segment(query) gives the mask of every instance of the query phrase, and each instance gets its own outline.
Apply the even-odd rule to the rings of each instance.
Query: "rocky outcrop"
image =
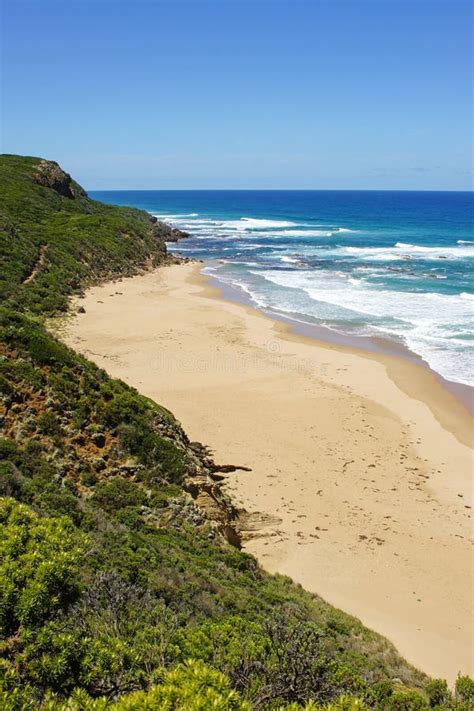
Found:
[[[175,243],[182,239],[189,237],[189,233],[170,226],[165,223],[158,221],[154,217],[153,222],[153,232],[157,239],[161,240],[165,242],[171,242]]]
[[[185,489],[190,493],[199,509],[202,510],[207,520],[213,523],[220,534],[231,544],[238,548],[241,548],[241,538],[239,530],[239,520],[241,512],[233,506],[231,501],[222,490],[221,485],[210,478],[209,473],[203,470],[203,472],[193,477],[188,477],[185,481]]]
[[[87,193],[83,189],[83,188],[73,181],[70,175],[61,169],[57,162],[42,160],[39,164],[33,178],[36,183],[53,190],[62,196],[70,199],[74,199],[82,197],[87,197]]]
[[[222,489],[222,478],[215,475],[215,471],[234,471],[240,468],[232,465],[216,465],[209,448],[198,442],[191,442],[182,428],[176,421],[171,424],[161,417],[156,417],[154,424],[157,431],[174,442],[188,454],[189,461],[194,463],[189,468],[183,482],[183,489],[191,496],[199,510],[203,512],[205,519],[214,526],[215,530],[219,533],[233,546],[241,549],[240,520],[241,516],[246,513],[243,509],[239,509],[234,506],[230,498]]]

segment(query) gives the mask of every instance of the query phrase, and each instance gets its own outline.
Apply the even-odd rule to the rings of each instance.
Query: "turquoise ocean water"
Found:
[[[425,360],[432,369],[451,381],[474,385],[474,289],[472,268],[474,255],[474,193],[464,192],[289,191],[109,191],[91,193],[91,197],[110,203],[139,207],[191,234],[190,238],[170,247],[186,256],[207,260],[205,271],[222,282],[242,289],[255,305],[304,323],[321,325],[348,336],[381,336],[402,343]]]

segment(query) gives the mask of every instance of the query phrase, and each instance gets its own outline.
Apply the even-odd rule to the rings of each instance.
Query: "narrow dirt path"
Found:
[[[31,282],[35,279],[37,275],[44,265],[48,245],[41,245],[39,251],[38,256],[29,275],[23,280],[22,284],[27,284]]]

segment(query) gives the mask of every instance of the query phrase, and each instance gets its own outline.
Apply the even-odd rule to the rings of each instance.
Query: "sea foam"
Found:
[[[367,334],[373,329],[402,339],[411,350],[418,353],[436,370],[452,380],[468,384],[474,381],[472,360],[464,334],[472,332],[473,307],[472,303],[474,296],[468,293],[454,294],[443,294],[428,292],[405,291],[402,299],[399,291],[375,288],[361,279],[356,279],[341,272],[325,271],[294,271],[287,272],[267,270],[257,272],[252,270],[252,274],[288,290],[306,294],[310,301],[305,302],[289,295],[282,309],[293,313],[300,310],[314,318],[331,320],[333,324],[359,325],[362,317],[371,317],[367,323]],[[450,358],[454,348],[458,352]]]

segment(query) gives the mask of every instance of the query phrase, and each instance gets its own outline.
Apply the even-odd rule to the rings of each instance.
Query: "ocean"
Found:
[[[222,283],[241,289],[257,307],[305,324],[321,326],[348,337],[382,337],[403,345],[419,356],[435,371],[450,381],[474,386],[474,288],[472,267],[474,254],[474,194],[469,192],[348,191],[94,191],[90,197],[109,203],[138,207],[175,226],[190,233],[190,238],[170,246],[171,250],[206,262],[205,271]]]

